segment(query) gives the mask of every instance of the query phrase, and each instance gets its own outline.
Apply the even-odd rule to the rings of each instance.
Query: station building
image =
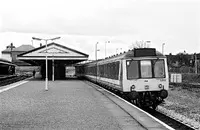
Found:
[[[75,64],[83,61],[88,60],[88,55],[79,51],[75,50],[59,44],[55,43],[50,43],[50,44],[44,45],[21,54],[17,55],[17,59],[28,63],[34,66],[39,66],[41,67],[40,72],[44,80],[46,73],[46,57],[47,55],[48,73],[48,79],[52,80],[57,79],[65,79],[67,70],[65,69],[69,68]]]
[[[26,62],[24,62],[22,61],[17,59],[17,55],[18,55],[31,50],[35,48],[31,45],[25,45],[25,44],[18,47],[16,47],[12,44],[14,43],[12,43],[6,47],[6,49],[1,52],[2,54],[2,59],[4,59],[13,63],[14,64],[16,64],[18,66],[29,66],[31,65]]]

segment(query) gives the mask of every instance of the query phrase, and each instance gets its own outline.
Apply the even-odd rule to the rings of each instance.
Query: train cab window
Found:
[[[127,70],[127,78],[128,80],[140,78],[139,77],[138,62],[139,61],[133,60],[129,60],[126,62]]]
[[[141,78],[151,78],[152,76],[152,68],[151,61],[149,60],[141,60],[140,62],[141,74]]]
[[[156,60],[152,63],[154,63],[154,74],[155,78],[164,78],[165,77],[165,73],[164,60]]]

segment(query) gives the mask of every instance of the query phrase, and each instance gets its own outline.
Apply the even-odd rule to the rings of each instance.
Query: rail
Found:
[[[23,80],[29,77],[32,77],[29,75],[9,75],[1,77],[0,78],[0,87],[13,83],[17,82],[21,80]]]

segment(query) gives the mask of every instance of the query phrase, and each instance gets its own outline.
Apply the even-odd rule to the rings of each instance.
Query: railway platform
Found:
[[[24,83],[19,86],[0,93],[0,129],[43,129],[65,129],[72,130],[76,129],[85,130],[94,130],[98,129],[109,130],[139,130],[150,129],[154,130],[159,129],[168,129],[152,119],[137,111],[132,109],[132,114],[136,116],[135,120],[132,115],[125,111],[126,110],[115,103],[117,99],[111,100],[112,95],[110,99],[105,93],[102,93],[93,87],[82,81],[74,79],[53,81],[49,81],[49,90],[45,92],[45,84],[44,80],[40,80],[36,79],[29,79],[29,82]]]

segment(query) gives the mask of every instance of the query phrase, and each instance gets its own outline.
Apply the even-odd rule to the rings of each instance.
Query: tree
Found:
[[[131,49],[138,48],[149,48],[150,44],[149,46],[150,41],[145,41],[141,40],[143,41],[136,41],[136,42],[131,44],[129,48]]]

